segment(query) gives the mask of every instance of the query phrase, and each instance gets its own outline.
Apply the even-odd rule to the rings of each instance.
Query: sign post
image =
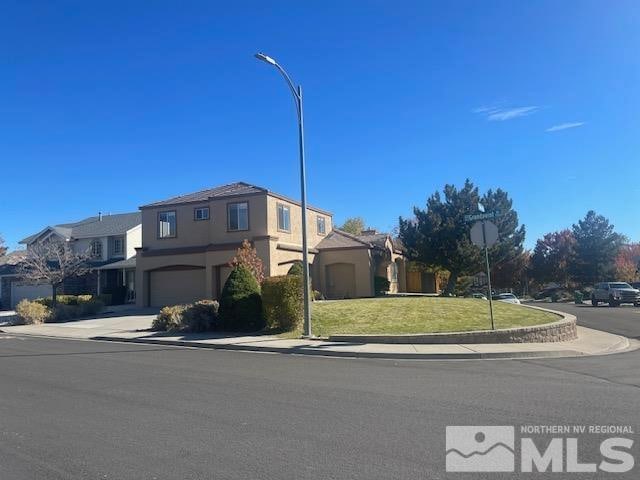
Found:
[[[487,278],[489,307],[490,312],[491,326],[492,330],[495,330],[492,300],[492,292],[490,270],[490,266],[488,254],[488,248],[494,245],[498,240],[499,234],[497,226],[492,222],[487,219],[495,219],[499,215],[498,211],[464,216],[466,221],[476,221],[471,229],[471,240],[474,245],[484,249]]]

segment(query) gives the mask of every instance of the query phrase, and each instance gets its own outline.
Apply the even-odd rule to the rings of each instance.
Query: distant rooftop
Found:
[[[21,244],[28,244],[44,233],[49,230],[68,240],[74,238],[86,238],[117,235],[122,235],[132,228],[141,224],[141,212],[132,212],[128,213],[107,215],[89,217],[74,223],[68,223],[45,227],[43,230],[20,241]]]

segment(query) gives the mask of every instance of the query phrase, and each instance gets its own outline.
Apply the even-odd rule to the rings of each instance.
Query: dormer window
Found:
[[[94,258],[102,258],[102,242],[99,240],[95,240],[91,242],[90,248],[91,256]]]

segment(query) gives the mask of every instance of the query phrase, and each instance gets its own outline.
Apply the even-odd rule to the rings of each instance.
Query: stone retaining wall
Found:
[[[334,335],[329,337],[329,341],[344,342],[369,343],[414,344],[477,344],[500,343],[528,343],[569,341],[577,338],[576,317],[565,313],[523,305],[523,308],[535,308],[557,314],[563,318],[558,321],[536,326],[516,328],[467,332],[423,334],[395,335]]]

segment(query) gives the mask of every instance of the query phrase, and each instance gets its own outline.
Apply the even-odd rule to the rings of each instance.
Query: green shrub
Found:
[[[179,331],[182,321],[182,316],[184,312],[188,307],[188,305],[175,305],[173,306],[167,306],[162,308],[157,316],[152,323],[152,329],[158,331]]]
[[[268,328],[285,331],[291,331],[296,329],[301,325],[303,314],[303,284],[301,275],[289,275],[283,276],[278,276],[266,278],[262,284],[262,301],[264,317]]]
[[[188,306],[182,313],[178,328],[182,331],[189,332],[195,332],[214,331],[220,329],[218,312],[219,306],[218,302],[214,300],[201,300]]]
[[[57,305],[66,305],[75,306],[92,301],[95,298],[91,295],[87,294],[81,295],[57,295],[56,298]],[[52,297],[45,297],[34,300],[50,308],[52,307],[53,303]]]
[[[233,269],[226,282],[223,289],[220,300],[220,317],[223,329],[231,331],[255,331],[263,328],[264,324],[262,313],[262,303],[260,293],[260,287],[256,279],[246,267],[239,265]]]
[[[39,324],[48,321],[51,317],[51,312],[50,308],[37,301],[32,301],[24,299],[19,302],[15,308],[16,313],[20,320],[24,324]]]
[[[375,276],[374,279],[374,285],[375,293],[376,295],[380,295],[385,293],[389,291],[390,287],[390,283],[387,279],[387,278],[380,276]]]
[[[295,275],[302,276],[303,274],[303,267],[302,262],[297,262],[293,263],[289,270],[288,269],[287,275]]]

